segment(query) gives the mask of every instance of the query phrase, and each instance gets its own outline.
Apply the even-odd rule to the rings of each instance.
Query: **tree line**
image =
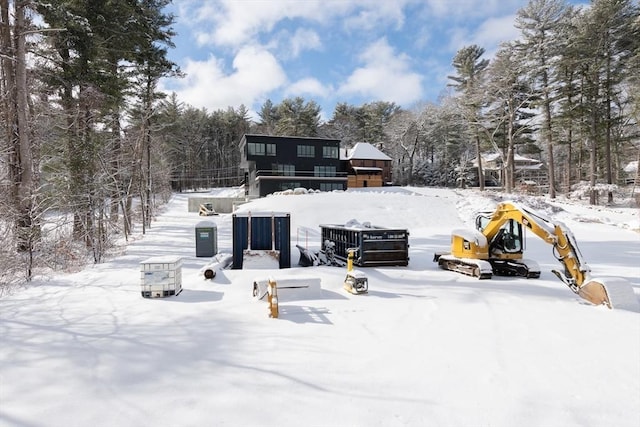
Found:
[[[158,207],[174,191],[241,184],[239,141],[244,133],[339,138],[346,149],[359,141],[370,142],[393,159],[394,182],[399,185],[458,186],[472,169],[482,190],[484,185],[483,152],[494,151],[503,156],[505,192],[512,192],[516,185],[514,154],[530,155],[546,162],[549,197],[581,181],[589,181],[591,202],[597,203],[597,184],[607,184],[607,199],[610,203],[623,166],[640,153],[640,21],[638,5],[630,0],[593,0],[589,8],[576,8],[561,0],[532,0],[517,12],[518,39],[502,44],[492,60],[484,58],[485,48],[477,45],[464,46],[452,59],[453,73],[437,102],[421,103],[406,109],[392,102],[374,101],[361,105],[337,104],[328,121],[321,120],[321,109],[315,101],[298,97],[264,102],[254,122],[244,104],[212,112],[181,103],[175,94],[165,95],[157,90],[160,79],[181,77],[181,70],[166,57],[172,44],[174,17],[165,11],[169,0],[55,0],[0,0],[0,117],[5,136],[0,147],[0,231],[1,235],[0,264],[9,266],[0,273],[0,285],[15,277],[32,278],[35,266],[68,269],[86,253],[97,264],[138,226],[145,233]]]

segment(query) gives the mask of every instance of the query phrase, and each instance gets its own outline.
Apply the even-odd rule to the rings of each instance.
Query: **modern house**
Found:
[[[342,160],[344,164],[344,168],[348,174],[348,188],[369,187],[379,187],[392,183],[392,159],[372,145],[364,142],[358,142],[353,148],[344,150]]]
[[[240,167],[244,171],[245,193],[251,197],[262,197],[274,192],[297,188],[303,188],[323,191],[342,190],[347,189],[347,174],[343,171],[340,156],[340,140],[319,138],[257,135],[253,134],[245,134],[240,142],[241,162]]]

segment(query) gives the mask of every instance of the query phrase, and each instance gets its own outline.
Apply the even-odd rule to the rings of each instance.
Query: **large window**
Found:
[[[265,144],[263,143],[248,143],[248,154],[251,155],[255,155],[264,156],[265,154]]]
[[[268,143],[266,145],[266,155],[269,156],[276,156],[276,144]]]
[[[298,145],[297,148],[297,156],[300,157],[309,157],[311,158],[315,157],[315,148],[314,146],[302,145]]]
[[[314,169],[314,176],[319,177],[335,177],[336,175],[336,167],[334,166],[315,166]]]
[[[320,183],[320,190],[323,191],[343,190],[343,184],[339,183]]]
[[[323,146],[323,158],[331,158],[335,159],[339,158],[339,154],[338,147],[327,146]]]
[[[284,164],[272,164],[272,169],[275,175],[286,176],[295,176],[295,167],[294,165]]]

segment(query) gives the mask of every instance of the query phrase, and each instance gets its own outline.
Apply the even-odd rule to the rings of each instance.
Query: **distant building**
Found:
[[[262,197],[275,192],[289,189],[302,188],[324,191],[343,190],[347,189],[347,175],[343,168],[340,158],[340,140],[319,138],[257,135],[245,134],[240,142],[241,162],[240,166],[244,173],[245,193],[253,197]]]
[[[348,175],[348,188],[369,187],[378,187],[391,184],[392,180],[392,159],[369,143],[363,142],[358,142],[353,148],[343,150],[342,160]]]
[[[638,161],[630,161],[623,169],[623,179],[624,184],[637,184],[639,179],[640,175],[638,168]]]
[[[537,185],[546,185],[548,179],[547,168],[541,161],[523,156],[516,153],[514,156],[514,161],[515,179],[518,181],[534,183]],[[485,176],[485,186],[499,186],[504,183],[503,156],[499,153],[494,152],[482,154],[482,162],[483,172]],[[477,170],[477,157],[471,161],[472,167],[468,169],[475,178],[471,180],[471,184],[476,186],[478,185]]]

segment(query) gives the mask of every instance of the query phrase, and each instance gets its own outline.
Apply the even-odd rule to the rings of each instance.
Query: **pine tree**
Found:
[[[447,76],[456,83],[451,84],[462,96],[459,100],[464,115],[474,133],[474,137],[476,152],[479,187],[482,192],[484,189],[484,177],[481,153],[480,136],[480,109],[483,102],[479,90],[484,72],[489,64],[489,60],[480,58],[484,55],[485,49],[476,45],[464,47],[457,52],[453,60],[453,65],[457,72],[457,76]]]
[[[542,133],[542,139],[546,142],[549,180],[549,197],[556,198],[556,188],[552,109],[557,90],[556,82],[551,71],[556,65],[558,58],[557,54],[564,41],[559,35],[563,35],[562,28],[568,21],[570,10],[563,0],[531,0],[528,5],[518,11],[516,19],[516,27],[521,30],[522,41],[517,44],[522,51],[522,58],[530,58],[529,73],[539,95],[539,102],[543,117],[541,129]]]

